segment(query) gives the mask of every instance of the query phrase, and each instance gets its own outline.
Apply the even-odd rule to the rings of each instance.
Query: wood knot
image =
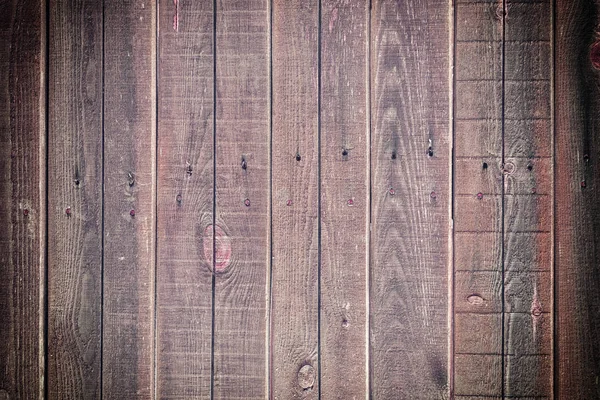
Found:
[[[214,265],[214,269],[217,273],[225,271],[230,264],[232,251],[231,246],[231,239],[220,226],[216,225],[214,227],[214,248],[213,245],[213,225],[208,225],[205,229],[203,235],[203,248],[204,256],[212,271],[213,265],[213,249],[215,257]]]
[[[476,294],[473,294],[467,297],[467,302],[469,302],[471,304],[478,306],[483,305],[485,301],[480,295]]]
[[[298,383],[301,388],[306,391],[312,389],[314,385],[315,379],[315,371],[313,367],[309,364],[305,364],[299,369],[298,374]]]

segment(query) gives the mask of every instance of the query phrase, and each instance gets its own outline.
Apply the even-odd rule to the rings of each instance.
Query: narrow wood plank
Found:
[[[321,35],[322,39],[321,142],[321,232],[322,263],[321,284],[321,357],[322,369],[321,397],[326,398],[364,398],[368,392],[367,327],[368,314],[367,295],[368,254],[369,172],[368,78],[368,35],[369,1],[340,2],[327,0],[322,2]]]
[[[0,322],[0,399],[42,398],[44,391],[44,347],[45,315],[44,308],[46,217],[46,98],[46,1],[34,0],[30,1],[5,1],[0,4],[0,227]]]
[[[49,305],[47,390],[49,398],[101,398],[102,256],[102,221],[103,215],[102,192],[102,84],[103,66],[102,43],[102,3],[94,1],[56,0],[50,2],[48,129],[48,301]]]
[[[158,96],[157,247],[157,315],[156,372],[157,398],[211,398],[211,388],[213,224],[213,163],[214,159],[213,130],[214,109],[213,88],[213,1],[190,2],[163,0],[159,2]]]
[[[448,39],[450,6],[448,2],[422,1],[381,1],[373,1],[371,38],[372,112],[372,215],[370,312],[371,316],[371,396],[377,398],[441,399],[449,396],[448,354],[449,350],[448,286],[450,197],[449,120],[450,116],[449,83],[450,56]]]
[[[555,334],[556,356],[556,397],[560,399],[583,398],[600,398],[600,309],[595,305],[600,304],[600,225],[600,211],[598,207],[600,180],[598,157],[600,146],[600,112],[600,93],[598,89],[600,61],[600,49],[597,40],[600,31],[599,2],[572,1],[568,2],[556,2],[555,111],[556,162],[555,167],[555,201],[556,295],[555,299],[556,323]]]
[[[503,387],[502,376],[503,371],[502,298],[503,283],[502,278],[502,198],[503,170],[502,160],[503,142],[502,138],[503,16],[502,2],[477,3],[459,1],[455,6],[456,37],[455,42],[455,119],[454,189],[455,193],[454,226],[454,395],[461,396],[502,396]]]
[[[151,399],[154,391],[154,310],[155,226],[156,94],[156,6],[154,2],[134,3],[105,0],[104,56],[105,60],[104,85],[104,204],[104,296],[103,319],[103,398]]]
[[[271,339],[272,343],[271,394],[275,399],[315,399],[319,397],[318,331],[319,270],[318,188],[319,182],[318,97],[319,1],[292,0],[288,1],[274,1],[272,13],[273,107],[272,166],[272,294]]]
[[[549,143],[552,149],[552,133],[550,124],[535,125],[541,119],[550,120],[552,64],[551,41],[552,37],[551,12],[551,1],[524,3],[508,1],[506,5],[507,15],[505,20],[504,69],[504,175],[504,296],[505,300],[504,339],[505,372],[504,377],[504,395],[514,397],[539,396],[553,398],[552,345],[552,234],[553,167],[551,155],[545,151],[546,146],[542,145],[539,152],[535,145],[537,140]],[[521,125],[529,125],[534,129],[521,129]]]
[[[228,399],[232,398],[263,399],[268,398],[267,361],[268,283],[270,260],[269,234],[270,230],[270,18],[269,2],[265,0],[240,1],[236,0],[222,0],[217,2],[216,37],[216,157],[216,226],[216,266],[214,340],[214,398]]]

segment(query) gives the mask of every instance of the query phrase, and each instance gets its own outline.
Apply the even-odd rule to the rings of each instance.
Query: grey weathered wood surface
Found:
[[[48,398],[101,398],[102,351],[103,213],[103,46],[103,10],[101,2],[90,1],[58,0],[50,2],[48,53],[49,62],[48,79],[48,261],[48,318],[46,390]]]
[[[214,95],[213,1],[190,2],[165,0],[159,2],[157,72],[158,85],[157,192],[156,341],[156,397],[161,399],[176,398],[211,398],[213,277],[214,149]]]
[[[126,2],[77,0],[28,1],[3,1],[0,12],[0,399],[41,398],[455,398],[466,399],[535,398],[590,399],[600,397],[598,212],[597,139],[600,57],[599,2],[578,1],[393,1],[173,0]]]
[[[103,334],[103,380],[103,398],[115,399],[124,398],[131,399],[152,397],[154,389],[154,312],[156,192],[156,5],[151,2],[147,4],[106,0],[104,6],[104,185]]]
[[[369,121],[368,94],[369,5],[367,1],[356,1],[346,4],[335,1],[322,1],[321,6],[321,130],[321,170],[320,174],[321,196],[321,385],[321,398],[350,398],[367,391],[368,386],[368,329],[368,288],[369,186]]]
[[[450,207],[451,202],[450,169],[450,60],[448,4],[432,1],[375,1],[371,16],[371,106],[372,124],[371,157],[371,222],[370,307],[371,395],[375,398],[441,399],[449,396],[448,358],[450,329],[448,316]]]
[[[598,43],[600,4],[595,1],[556,2],[555,73],[555,90],[554,94],[556,151],[555,164],[555,222],[554,227],[556,256],[555,275],[556,294],[555,299],[556,326],[555,331],[555,379],[557,398],[564,399],[574,398],[589,399],[600,397],[600,300],[600,248],[598,195],[600,188],[599,164],[600,144],[598,136],[600,107],[598,85],[600,61]]]
[[[318,399],[320,390],[319,331],[319,161],[319,4],[318,0],[273,1],[272,18],[272,164],[272,243],[271,342],[270,391],[274,399]]]
[[[46,185],[46,72],[46,2],[37,0],[25,1],[14,1],[0,2],[0,322],[0,398],[39,398],[44,393],[45,334],[44,305],[45,299]]]
[[[214,398],[229,399],[267,399],[268,385],[267,373],[268,349],[267,335],[268,285],[270,258],[269,236],[270,226],[270,32],[270,15],[269,2],[264,0],[243,1],[233,0],[221,0],[216,3],[216,129],[215,237],[214,350]]]

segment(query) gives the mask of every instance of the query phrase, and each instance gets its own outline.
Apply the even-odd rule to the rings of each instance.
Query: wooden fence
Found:
[[[600,2],[588,0],[488,1],[382,0],[35,0],[0,1],[0,399],[361,399],[600,399]]]

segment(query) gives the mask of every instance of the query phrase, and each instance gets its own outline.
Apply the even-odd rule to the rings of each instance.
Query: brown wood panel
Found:
[[[368,253],[369,173],[368,76],[368,37],[369,1],[355,1],[343,3],[336,1],[322,1],[321,32],[322,41],[321,52],[321,159],[321,293],[321,397],[326,398],[365,398],[368,389],[367,330],[368,313],[367,296]]]
[[[20,1],[3,1],[0,5],[0,259],[0,352],[0,398],[13,399],[42,398],[44,391],[44,344],[45,316],[44,309],[46,218],[46,73],[46,5],[44,0]]]
[[[236,0],[221,0],[216,3],[216,133],[216,242],[214,348],[214,398],[231,399],[263,399],[268,397],[267,374],[268,347],[267,342],[268,300],[270,209],[270,19],[269,1],[264,0],[241,1]]]
[[[372,215],[370,311],[371,327],[371,397],[378,398],[440,399],[449,397],[448,353],[449,349],[448,283],[449,265],[450,167],[449,124],[450,112],[449,89],[450,48],[448,39],[450,32],[449,3],[426,1],[382,1],[373,1],[371,18],[372,134],[371,147]]]
[[[154,391],[154,297],[155,242],[156,146],[156,6],[154,2],[142,4],[107,0],[104,4],[104,55],[105,61],[104,84],[104,230],[103,353],[103,398],[151,399]]]
[[[556,293],[555,301],[556,321],[555,334],[556,358],[555,363],[556,397],[560,399],[583,399],[600,398],[600,307],[600,212],[598,198],[600,187],[599,161],[600,149],[600,108],[598,84],[600,77],[600,48],[597,41],[600,33],[600,11],[598,2],[584,1],[556,1],[555,84],[555,205],[555,251]]]
[[[272,95],[273,109],[272,164],[272,275],[271,336],[272,360],[270,382],[272,396],[276,399],[318,399],[320,389],[318,356],[319,290],[319,122],[319,2],[300,0],[284,1],[273,1],[272,20]]]
[[[540,146],[539,154],[537,146],[523,146],[522,143],[547,142],[552,149],[551,112],[551,38],[551,1],[524,3],[508,1],[506,5],[506,14],[504,30],[504,148],[504,214],[504,312],[504,395],[513,397],[538,396],[553,397],[552,352],[552,286],[551,282],[552,260],[552,211],[553,189],[552,154]],[[537,129],[520,129],[521,124],[534,128],[537,121]],[[514,120],[519,123],[507,123]]]
[[[454,393],[459,398],[464,395],[503,396],[502,292],[503,288],[502,271],[503,256],[502,223],[503,165],[502,112],[503,90],[503,16],[502,2],[460,2],[455,3],[455,56],[454,187],[454,332]]]
[[[213,1],[188,2],[165,0],[159,2],[158,73],[157,227],[156,372],[157,398],[211,398],[211,353],[212,349],[213,245],[214,118]]]
[[[102,264],[103,225],[102,164],[102,95],[103,57],[102,50],[103,26],[102,2],[59,0],[50,2],[49,50],[48,151],[48,349],[47,393],[50,399],[101,398]]]

